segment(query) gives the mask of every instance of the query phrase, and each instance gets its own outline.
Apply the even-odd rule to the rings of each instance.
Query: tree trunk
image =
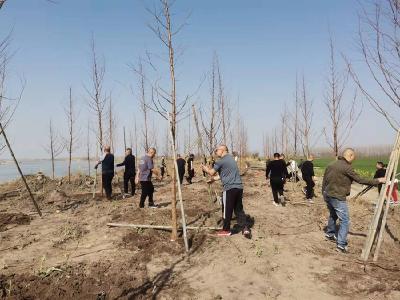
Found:
[[[0,121],[0,134],[3,134],[4,139],[16,166],[25,186],[34,205],[34,206],[40,217],[42,217],[42,214],[40,209],[37,203],[34,198],[34,197],[24,176],[18,162],[16,158],[9,142],[6,134],[3,127],[2,123]]]

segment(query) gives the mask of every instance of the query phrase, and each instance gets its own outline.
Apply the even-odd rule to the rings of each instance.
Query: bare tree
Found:
[[[297,157],[298,153],[299,135],[299,112],[300,92],[298,82],[298,77],[296,73],[296,87],[294,97],[293,110],[289,110],[288,113],[288,127],[287,127],[291,137],[293,146],[293,157]]]
[[[65,145],[62,141],[59,136],[54,130],[52,123],[52,121],[50,118],[49,127],[49,132],[48,139],[49,137],[49,142],[45,148],[46,152],[47,151],[51,158],[52,168],[52,178],[54,181],[55,177],[55,159],[63,152]]]
[[[88,170],[88,175],[90,178],[91,174],[91,170],[90,155],[90,123],[88,120],[87,131],[86,143],[87,149],[87,154]]]
[[[274,153],[278,151],[278,137],[276,128],[275,128],[273,133],[273,137],[272,141],[273,149],[274,149],[273,151]]]
[[[21,88],[19,93],[15,96],[8,96],[7,83],[8,78],[7,74],[8,64],[11,58],[11,57],[8,53],[8,51],[11,35],[7,35],[0,43],[0,120],[4,129],[6,129],[12,119],[22,97],[25,88],[26,82],[24,79],[21,79]],[[0,152],[4,149],[6,145],[0,142]]]
[[[304,156],[309,156],[311,148],[312,129],[313,111],[312,112],[313,107],[312,106],[313,104],[307,93],[304,74],[302,80],[302,85],[300,98],[299,105],[300,116],[299,125],[299,129],[301,137],[301,142]]]
[[[103,60],[102,63],[97,56],[94,38],[93,37],[91,44],[92,63],[91,68],[91,74],[92,86],[90,89],[85,86],[85,89],[89,97],[88,102],[89,107],[95,116],[96,118],[97,128],[96,132],[97,138],[97,142],[99,146],[100,152],[103,150],[104,142],[104,125],[103,123],[104,111],[107,100],[106,96],[103,90],[104,88],[105,65]]]
[[[288,134],[289,118],[287,108],[285,104],[283,112],[281,114],[280,119],[281,123],[280,134],[281,135],[280,137],[281,151],[286,154],[287,154],[288,150],[288,142],[289,144],[288,138]]]
[[[230,117],[231,111],[230,104],[225,91],[224,88],[221,69],[220,66],[218,57],[215,53],[216,66],[217,70],[218,82],[218,98],[219,108],[221,116],[222,134],[222,143],[226,145],[228,145],[228,135],[230,127]]]
[[[361,109],[358,108],[356,93],[351,101],[347,101],[344,94],[348,79],[348,72],[338,72],[336,66],[334,46],[333,40],[331,35],[330,40],[330,56],[329,75],[327,79],[327,88],[325,94],[324,100],[328,113],[331,124],[324,129],[324,133],[328,144],[336,158],[338,156],[339,152],[348,138],[353,127],[357,121],[361,113]]]
[[[134,133],[135,149],[135,165],[137,165],[138,153],[138,141],[137,126],[136,117],[134,120]]]
[[[109,104],[108,111],[108,142],[112,150],[112,152],[115,152],[114,146],[115,144],[115,139],[114,132],[116,132],[116,128],[117,126],[116,121],[116,117],[114,113],[113,107],[113,103],[112,98],[110,93],[108,104]]]
[[[400,96],[399,92],[400,74],[400,39],[399,35],[400,25],[400,4],[398,0],[376,0],[370,4],[364,4],[360,18],[359,39],[359,46],[363,61],[369,72],[375,86],[369,82],[364,82],[359,76],[359,72],[357,72],[347,58],[345,58],[351,77],[373,108],[384,117],[391,127],[396,130],[399,128],[399,118]],[[381,91],[384,97],[379,97],[371,91],[376,87]]]
[[[68,137],[65,141],[66,149],[68,152],[68,181],[70,184],[71,180],[71,172],[72,158],[72,154],[76,147],[76,144],[78,140],[78,138],[76,135],[76,128],[75,124],[77,119],[77,115],[76,113],[72,95],[72,88],[70,88],[69,91],[69,99],[67,107],[65,108],[65,112],[67,120],[68,128]]]
[[[146,92],[145,83],[145,73],[143,67],[142,59],[140,57],[138,65],[139,84],[140,96],[139,95],[140,108],[142,112],[143,116],[142,134],[143,136],[143,147],[144,151],[146,151],[150,148],[149,142],[148,121],[148,111],[149,109],[146,97],[145,90]],[[152,100],[154,97],[154,91],[152,88]]]
[[[34,206],[40,217],[42,217],[41,211],[33,195],[22,171],[16,158],[6,133],[5,130],[7,126],[10,123],[18,105],[22,97],[25,85],[25,81],[22,81],[21,90],[17,97],[10,97],[7,93],[6,85],[7,73],[7,68],[10,57],[8,53],[8,49],[11,35],[7,35],[0,43],[0,135],[4,138],[5,145],[0,144],[0,151],[5,147],[7,147],[12,158],[15,164],[28,193]],[[1,3],[1,5],[5,2]]]
[[[205,145],[209,155],[213,155],[212,154],[217,144],[220,142],[219,133],[221,125],[220,111],[217,99],[218,93],[217,95],[218,81],[217,75],[218,69],[218,61],[216,55],[214,55],[212,63],[211,70],[209,77],[210,85],[210,102],[208,106],[209,108],[206,113],[208,120],[205,117],[201,110],[200,113],[200,118],[202,126],[206,141]]]
[[[237,140],[239,156],[239,165],[242,170],[243,167],[243,160],[248,154],[248,136],[247,129],[245,125],[244,121],[239,115],[237,125]]]
[[[154,24],[149,26],[153,32],[161,42],[163,46],[167,49],[168,53],[169,80],[170,82],[169,91],[161,87],[158,80],[152,84],[152,88],[155,92],[155,96],[152,100],[152,104],[147,106],[152,110],[158,113],[167,120],[171,119],[170,122],[172,137],[172,145],[176,150],[176,137],[177,117],[187,104],[189,96],[182,101],[177,100],[176,83],[176,57],[174,39],[184,26],[185,23],[175,28],[172,23],[171,8],[171,4],[169,0],[160,0],[160,9],[154,8],[153,10],[147,9],[154,19]],[[171,240],[177,240],[177,223],[176,202],[177,182],[175,169],[173,173],[173,198],[171,208],[172,206],[172,227]],[[154,65],[151,61],[150,63],[154,68]],[[139,74],[140,74],[140,70],[136,70]],[[144,74],[141,74],[144,78]]]

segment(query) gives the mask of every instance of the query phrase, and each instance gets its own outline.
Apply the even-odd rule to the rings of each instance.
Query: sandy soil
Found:
[[[184,255],[183,241],[170,242],[170,233],[166,231],[107,227],[107,222],[164,225],[170,225],[170,178],[156,185],[155,201],[161,206],[157,209],[138,209],[138,197],[123,199],[117,195],[111,203],[98,197],[93,201],[90,193],[93,182],[91,178],[75,176],[72,185],[62,181],[30,176],[29,180],[44,214],[43,218],[37,217],[20,181],[0,185],[0,298],[11,299],[394,299],[400,299],[400,223],[399,206],[391,209],[379,263],[363,264],[359,259],[368,226],[373,213],[374,190],[362,198],[350,203],[351,214],[350,253],[342,254],[335,251],[335,244],[324,239],[323,231],[328,214],[317,185],[315,204],[307,204],[300,190],[302,183],[286,185],[287,207],[272,206],[272,196],[262,170],[250,169],[243,177],[245,186],[244,201],[245,209],[252,224],[253,239],[249,240],[238,234],[225,238],[220,238],[210,231],[189,231],[191,250],[190,255]],[[210,201],[206,185],[200,177],[196,183],[183,186],[185,210],[188,222],[193,226],[219,226],[221,215],[218,202]],[[355,187],[354,194],[361,188]],[[216,184],[213,189],[221,189]]]

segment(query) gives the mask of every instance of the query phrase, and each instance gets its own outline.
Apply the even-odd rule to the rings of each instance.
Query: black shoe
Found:
[[[348,253],[348,248],[347,246],[337,245],[336,250],[339,252],[344,253]]]
[[[337,241],[337,237],[335,235],[331,235],[326,233],[325,236],[326,239],[330,241],[335,242]]]
[[[251,239],[252,235],[250,229],[246,228],[244,229],[243,229],[242,233],[245,238],[250,239]]]

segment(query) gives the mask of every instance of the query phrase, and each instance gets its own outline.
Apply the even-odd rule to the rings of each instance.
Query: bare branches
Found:
[[[54,180],[55,176],[55,159],[64,151],[65,145],[59,135],[55,132],[52,124],[52,120],[50,118],[49,127],[49,132],[48,139],[49,137],[49,142],[45,147],[46,152],[51,156],[52,168],[52,177]]]
[[[177,115],[186,105],[188,101],[188,96],[181,102],[177,101],[175,65],[176,63],[174,39],[182,28],[182,26],[178,26],[177,29],[173,28],[170,9],[174,2],[167,0],[160,0],[160,9],[155,8],[152,10],[148,9],[148,11],[153,18],[154,22],[149,28],[161,42],[164,47],[168,50],[168,58],[170,86],[168,91],[160,86],[158,80],[152,85],[152,89],[155,93],[152,100],[153,106],[153,110],[157,111],[162,117],[170,120],[172,140],[172,148],[176,149],[176,133]],[[172,229],[171,240],[176,240],[177,236],[176,194],[176,172],[173,172],[173,192],[174,198],[172,201]]]
[[[8,74],[8,64],[10,60],[11,56],[9,53],[9,48],[11,36],[11,33],[0,42],[0,121],[2,124],[3,128],[7,128],[12,119],[22,97],[26,84],[25,79],[21,79],[20,89],[17,95],[13,96],[9,95],[7,90]],[[0,152],[4,147],[5,145],[0,144]]]
[[[400,26],[399,20],[400,14],[400,7],[397,0],[385,0],[381,1],[374,1],[370,6],[364,5],[362,11],[360,18],[359,37],[359,46],[362,59],[373,81],[384,96],[381,100],[377,96],[372,94],[368,85],[361,80],[351,63],[345,58],[346,63],[351,77],[360,90],[374,109],[385,118],[391,127],[396,130],[399,128],[398,110],[400,107],[400,42],[399,34]]]
[[[217,74],[219,67],[217,58],[215,54],[212,62],[211,71],[209,76],[210,90],[210,102],[207,106],[211,108],[207,112],[207,118],[200,110],[200,118],[202,126],[206,139],[205,145],[210,156],[213,152],[216,146],[220,141],[219,137],[219,133],[222,122],[220,115],[221,111],[220,110],[221,107],[218,102],[217,95],[218,82]],[[221,88],[220,86],[219,90],[219,94],[221,94]]]
[[[148,111],[149,107],[146,100],[145,89],[145,84],[143,66],[141,59],[139,59],[139,65],[138,67],[140,76],[139,77],[139,85],[140,95],[139,97],[140,107],[142,111],[144,119],[144,123],[142,127],[143,139],[144,143],[143,144],[144,151],[148,150],[150,146],[149,144],[148,129]],[[152,89],[152,96],[151,98],[154,104],[154,89]]]
[[[348,82],[348,72],[339,72],[336,65],[335,56],[334,43],[331,35],[330,38],[330,57],[329,74],[327,78],[327,85],[324,98],[324,102],[328,112],[330,124],[324,129],[325,138],[334,155],[337,157],[340,151],[350,134],[351,130],[357,121],[362,111],[357,101],[357,95],[356,91],[352,100],[353,101],[348,101],[344,95],[345,90]]]
[[[227,96],[224,90],[221,70],[217,54],[214,54],[215,60],[216,60],[216,64],[218,80],[218,100],[219,108],[221,113],[222,131],[222,143],[226,145],[228,144],[228,137],[227,135],[229,130],[230,124],[230,116],[231,110]]]
[[[86,145],[87,155],[88,169],[88,175],[90,178],[91,174],[91,170],[90,155],[90,121],[88,121],[87,128]]]
[[[75,107],[72,95],[72,88],[70,88],[69,91],[69,99],[67,107],[64,109],[67,120],[68,128],[68,138],[65,139],[66,150],[68,151],[68,158],[69,156],[68,165],[68,181],[70,184],[71,178],[72,154],[76,147],[77,141],[78,143],[78,138],[76,134],[76,126],[75,126],[77,119],[77,114],[75,110]]]
[[[281,127],[280,132],[281,136],[280,140],[281,144],[281,151],[286,154],[288,153],[289,136],[288,132],[289,122],[289,116],[288,111],[286,106],[285,104],[283,112],[281,114],[281,118],[280,116],[281,122]]]
[[[91,61],[92,61],[91,68],[91,78],[92,84],[91,88],[84,87],[89,97],[88,104],[90,109],[96,117],[97,129],[97,143],[98,141],[100,151],[102,151],[104,143],[104,130],[103,119],[104,111],[107,100],[105,93],[103,90],[104,86],[105,67],[105,63],[100,61],[97,56],[94,37],[91,42],[91,52],[92,56]]]
[[[303,74],[299,106],[300,117],[299,130],[302,138],[301,142],[303,150],[303,155],[307,157],[310,153],[311,148],[311,144],[312,132],[311,133],[313,115],[312,106],[313,104],[309,97],[307,93],[304,75]]]
[[[113,152],[115,151],[114,147],[115,143],[114,144],[115,140],[114,133],[116,130],[116,117],[114,114],[112,96],[110,92],[109,98],[108,117],[108,143],[110,146]]]

